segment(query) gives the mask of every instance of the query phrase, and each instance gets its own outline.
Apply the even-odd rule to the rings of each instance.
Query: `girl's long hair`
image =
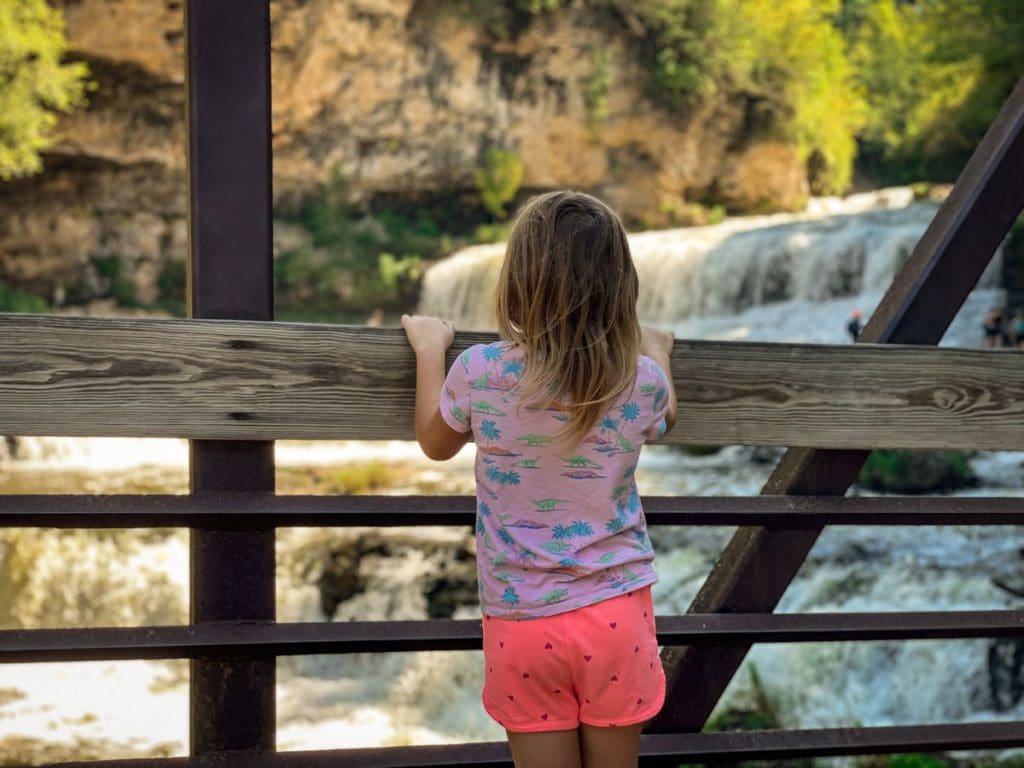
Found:
[[[522,347],[527,365],[520,385],[521,403],[530,408],[564,407],[570,415],[562,436],[568,436],[575,446],[596,423],[615,398],[632,386],[635,380],[640,344],[640,329],[636,312],[638,281],[624,228],[617,214],[599,200],[579,192],[559,191],[532,198],[517,215],[509,240],[497,288],[497,316],[500,336]]]

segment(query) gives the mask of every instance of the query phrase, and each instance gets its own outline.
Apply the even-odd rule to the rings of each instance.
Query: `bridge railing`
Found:
[[[410,439],[416,362],[400,330],[236,321],[112,320],[0,314],[0,432],[27,435],[171,436],[216,441],[291,439]],[[776,344],[676,342],[671,357],[681,417],[666,443],[792,445],[850,449],[871,447],[1024,450],[1024,353],[854,344],[846,347]],[[207,663],[272,662],[278,655],[480,649],[480,621],[452,620],[277,624],[273,619],[238,620],[158,627],[12,630],[0,632],[0,663],[186,658]],[[195,531],[244,533],[284,526],[360,526],[475,525],[473,497],[293,496],[237,491],[174,496],[0,495],[0,525],[68,528],[189,527]],[[1024,637],[1024,610],[784,614],[760,613],[700,613],[655,617],[659,642],[664,647],[743,647],[752,643]],[[848,498],[840,496],[763,496],[746,498],[644,498],[650,525],[734,525],[799,530],[828,525],[1023,525],[1024,505],[1014,498]],[[653,765],[692,761],[1024,746],[1024,722],[1004,722],[727,733],[646,733],[642,738],[642,764]],[[272,727],[264,750],[208,750],[187,759],[117,761],[109,765],[344,765],[363,766],[512,765],[505,743],[274,753]],[[495,338],[485,334],[459,334],[448,362],[466,345]],[[193,599],[219,586],[193,573]],[[193,699],[193,718],[211,717],[205,708],[227,705]],[[238,722],[244,713],[219,712],[220,723]]]

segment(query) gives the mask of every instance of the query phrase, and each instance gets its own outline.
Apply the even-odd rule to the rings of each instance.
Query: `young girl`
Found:
[[[664,702],[665,678],[658,653],[650,586],[658,579],[634,475],[641,446],[673,426],[676,408],[674,388],[668,376],[672,335],[639,326],[636,314],[638,283],[623,226],[614,211],[593,197],[575,192],[555,192],[532,199],[518,215],[511,233],[496,295],[501,341],[467,348],[445,375],[445,352],[455,337],[451,323],[437,318],[405,315],[401,321],[417,357],[416,438],[429,458],[449,459],[473,436],[477,445],[477,562],[483,621],[485,680],[482,698],[487,713],[505,728],[517,768],[636,767],[642,723],[657,714]]]

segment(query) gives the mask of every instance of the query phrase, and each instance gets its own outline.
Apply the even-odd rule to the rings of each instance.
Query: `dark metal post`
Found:
[[[271,217],[270,36],[268,0],[189,0],[185,5],[188,107],[189,259],[189,315],[196,318],[269,320],[273,318]],[[273,751],[275,744],[275,660],[219,660],[199,658],[191,663],[190,746],[192,754],[221,750]],[[191,529],[191,622],[275,619],[274,528],[251,531]],[[273,442],[197,441],[191,443],[191,493],[274,492]]]

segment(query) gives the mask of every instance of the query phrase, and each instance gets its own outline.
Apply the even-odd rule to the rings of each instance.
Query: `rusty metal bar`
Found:
[[[990,750],[1024,746],[1024,721],[993,722],[765,731],[741,731],[659,735],[645,734],[641,737],[639,765],[645,768],[677,768],[681,761],[712,763],[851,755],[861,755],[954,750]],[[489,768],[514,768],[506,742],[483,742],[462,744],[285,752],[259,755],[240,752],[220,752],[189,758],[137,759],[48,764],[48,768],[335,768],[340,765],[350,768],[427,768],[485,766]]]
[[[475,496],[281,496],[265,493],[234,493],[193,496],[171,495],[0,495],[0,527],[107,528],[203,527],[239,529],[274,527],[342,527],[473,526],[475,521]],[[642,502],[648,525],[759,526],[778,528],[801,528],[830,525],[881,526],[933,525],[1024,525],[1024,499],[1013,497],[907,497],[759,496],[751,497],[643,497]]]
[[[858,340],[865,343],[937,344],[1024,205],[1024,83],[1022,79],[1011,94],[908,260],[881,301]],[[772,611],[801,566],[822,530],[819,525],[800,530],[775,531],[761,527],[740,527],[719,558],[688,610],[699,613]],[[750,648],[667,648],[661,655],[668,679],[669,703],[647,727],[650,732],[700,731]],[[789,449],[762,490],[767,495],[842,495],[855,479],[868,453],[854,450]]]
[[[432,620],[428,621],[379,621],[334,623],[208,622],[199,625],[119,628],[0,630],[0,663],[21,663],[112,659],[229,658],[264,658],[289,655],[439,650],[478,650],[481,646],[480,620]],[[779,614],[695,614],[655,617],[659,645],[719,646],[731,644],[895,640],[928,640],[985,637],[1024,637],[1024,610]]]
[[[189,314],[191,318],[273,320],[270,74],[270,20],[267,0],[223,0],[216,2],[185,1],[189,206]],[[191,665],[190,698],[190,751],[195,754],[224,750],[274,750],[276,727],[274,659],[195,657]],[[229,620],[273,620],[275,616],[275,540],[273,528],[243,531],[202,528],[191,530],[190,609],[193,624]],[[191,441],[190,472],[192,494],[274,491],[273,442]]]

